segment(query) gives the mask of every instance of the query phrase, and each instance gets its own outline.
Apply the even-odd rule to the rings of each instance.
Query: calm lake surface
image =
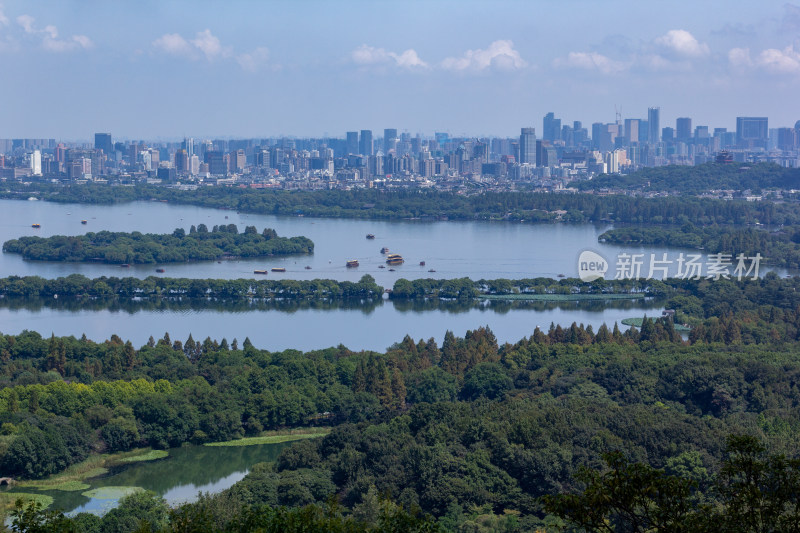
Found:
[[[26,329],[37,331],[44,336],[83,335],[99,342],[114,333],[138,346],[145,344],[151,335],[158,340],[167,331],[173,340],[186,340],[191,332],[194,339],[212,338],[217,340],[237,338],[240,344],[247,336],[257,348],[275,351],[287,349],[312,350],[343,344],[353,350],[371,350],[382,351],[408,334],[416,339],[433,337],[441,344],[447,329],[462,337],[468,331],[488,324],[500,343],[514,342],[531,335],[537,326],[545,330],[553,323],[567,325],[573,322],[591,324],[595,330],[603,323],[610,325],[625,318],[660,315],[664,303],[637,300],[624,302],[612,301],[605,307],[595,302],[565,303],[516,307],[479,305],[466,309],[415,310],[387,301],[372,308],[362,309],[343,308],[334,310],[302,309],[290,312],[279,310],[229,311],[197,310],[88,311],[71,311],[44,307],[37,310],[0,308],[0,331],[6,334],[16,334]]]
[[[470,277],[476,279],[576,276],[579,252],[590,248],[611,259],[619,253],[660,253],[666,250],[650,248],[626,248],[597,242],[598,236],[608,228],[593,225],[533,224],[494,222],[371,221],[240,214],[233,211],[150,202],[105,206],[0,200],[0,242],[26,235],[75,235],[102,230],[165,233],[203,223],[209,226],[236,223],[242,232],[245,226],[272,227],[282,236],[306,235],[315,242],[315,252],[310,255],[235,261],[167,264],[165,276],[196,278],[256,278],[252,270],[285,267],[287,273],[270,273],[268,278],[291,279],[325,278],[356,281],[367,272],[386,288],[391,287],[397,279]],[[629,317],[660,314],[664,302],[640,301],[630,302],[572,302],[518,306],[476,305],[465,308],[420,309],[387,301],[366,308],[237,310],[209,309],[72,310],[53,306],[0,306],[0,331],[12,335],[27,329],[46,335],[82,335],[100,341],[114,333],[140,347],[151,335],[158,339],[168,332],[173,339],[199,338],[251,340],[256,347],[272,350],[294,349],[311,350],[343,344],[351,349],[383,350],[409,333],[414,339],[435,337],[440,343],[448,329],[462,337],[467,330],[489,325],[500,342],[513,342],[553,323],[568,325],[575,322],[597,327]],[[152,276],[157,265],[122,267],[110,265],[25,261],[18,254],[0,254],[0,276],[33,275],[51,278],[77,273],[90,277],[107,276]],[[382,246],[403,255],[407,262],[392,272],[383,266]],[[358,258],[361,267],[348,270],[345,261]],[[367,232],[377,236],[373,241],[365,238]],[[42,224],[40,229],[31,228],[32,223]]]
[[[133,464],[115,469],[108,475],[87,480],[92,489],[104,487],[139,487],[153,491],[165,498],[169,505],[174,506],[195,500],[199,492],[215,493],[223,491],[242,479],[256,462],[274,462],[282,449],[293,443],[222,447],[188,446],[169,450],[169,458]],[[103,499],[86,497],[80,492],[46,491],[55,499],[51,509],[60,509],[70,514],[85,512],[102,514],[117,505],[118,498]]]
[[[235,223],[242,232],[245,226],[254,225],[260,231],[267,227],[273,228],[282,236],[306,236],[315,242],[314,254],[259,259],[166,264],[164,276],[195,278],[254,278],[253,270],[284,266],[286,273],[270,273],[269,278],[290,279],[308,279],[321,278],[356,281],[365,273],[372,275],[380,285],[390,288],[397,279],[470,277],[476,279],[576,276],[578,256],[583,250],[593,249],[610,260],[620,252],[649,254],[666,249],[625,247],[598,243],[598,237],[610,226],[492,222],[374,221],[240,214],[233,211],[145,202],[108,206],[93,206],[35,201],[0,200],[0,242],[26,235],[79,235],[91,231],[139,231],[145,233],[170,233],[178,226],[188,231],[191,225],[206,224],[210,229],[215,225]],[[0,259],[0,276],[35,274],[49,279],[78,272],[88,277],[111,276],[135,276],[141,278],[156,274],[156,265],[144,265],[121,268],[115,265],[25,261],[17,254],[1,254]],[[383,246],[402,255],[406,261],[393,272],[378,268],[386,259],[379,251]],[[351,259],[359,259],[360,267],[349,269],[344,264]],[[365,239],[367,232],[376,235],[374,240]],[[40,229],[31,228],[32,223],[42,224]]]

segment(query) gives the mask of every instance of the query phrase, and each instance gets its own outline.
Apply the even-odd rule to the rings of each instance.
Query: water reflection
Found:
[[[141,487],[155,492],[166,499],[168,504],[175,505],[195,500],[199,492],[215,493],[226,489],[243,478],[254,464],[261,462],[271,462],[276,460],[280,451],[292,443],[232,447],[187,446],[170,450],[170,456],[164,459],[116,467],[107,475],[89,480],[92,489],[104,487]],[[54,500],[53,509],[60,509],[70,514],[85,512],[101,514],[116,506],[118,498],[104,499],[87,497],[78,492],[49,491]]]

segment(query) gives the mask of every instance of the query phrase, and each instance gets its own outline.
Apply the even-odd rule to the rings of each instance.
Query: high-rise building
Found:
[[[226,175],[228,171],[223,152],[215,150],[205,151],[204,158],[204,162],[208,165],[210,174],[215,175]]]
[[[41,154],[40,150],[34,150],[31,155],[30,161],[32,174],[35,176],[42,176],[42,163]]]
[[[373,147],[372,130],[361,130],[360,134],[359,147],[359,154],[367,156],[372,156],[374,152],[373,151]]]
[[[535,165],[537,163],[536,158],[536,141],[535,128],[529,127],[521,128],[521,132],[519,146],[519,162],[522,164],[526,163]]]
[[[625,119],[624,124],[625,138],[628,144],[639,142],[640,136],[640,119]]]
[[[114,146],[112,142],[112,138],[110,133],[95,133],[94,149],[102,149],[107,156],[113,155],[114,151]]]
[[[190,175],[198,175],[200,168],[200,163],[198,155],[192,155],[189,159],[189,171]]]
[[[346,133],[346,155],[359,153],[359,135],[357,131],[350,131]]]
[[[765,148],[769,137],[768,121],[768,117],[737,117],[736,122],[736,144],[741,148],[751,148],[760,147]]]
[[[175,154],[175,168],[177,172],[189,172],[189,157],[188,153],[186,149],[178,149]]]
[[[388,154],[390,150],[396,150],[397,140],[397,129],[384,129],[383,148],[384,155]]]
[[[676,119],[676,139],[679,141],[686,141],[692,139],[692,119],[688,117],[682,117]]]
[[[660,107],[650,107],[648,110],[648,142],[652,143],[656,143],[660,141]]]
[[[543,130],[542,134],[544,140],[554,141],[560,139],[561,133],[561,119],[556,119],[553,112],[548,112],[543,119]]]
[[[794,128],[779,128],[777,134],[777,148],[781,150],[788,151],[794,150],[798,148],[798,130]]]

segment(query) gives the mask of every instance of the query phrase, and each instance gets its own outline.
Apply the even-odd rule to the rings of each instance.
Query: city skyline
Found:
[[[90,140],[95,131],[111,131],[120,139],[178,139],[185,136],[228,138],[267,137],[343,137],[346,131],[397,129],[411,134],[444,131],[455,137],[518,136],[520,126],[540,127],[541,117],[551,110],[566,123],[614,122],[615,117],[647,119],[649,107],[660,107],[660,126],[672,126],[679,117],[693,117],[693,124],[734,129],[737,116],[768,116],[771,127],[791,127],[800,117],[800,103],[793,97],[800,85],[800,5],[781,2],[665,2],[655,17],[652,5],[620,0],[601,4],[579,0],[572,2],[407,2],[395,4],[302,2],[238,3],[222,6],[214,3],[142,2],[132,5],[49,1],[0,3],[0,56],[8,76],[0,91],[0,138],[55,137],[64,140]],[[122,25],[137,31],[119,31]]]

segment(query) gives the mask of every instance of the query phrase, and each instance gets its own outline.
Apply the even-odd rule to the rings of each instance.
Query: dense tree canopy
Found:
[[[244,233],[239,233],[236,225],[214,226],[210,232],[203,223],[196,228],[192,226],[188,234],[180,227],[170,234],[150,234],[101,231],[96,233],[90,232],[81,236],[23,237],[6,241],[3,245],[4,252],[21,254],[25,259],[74,262],[101,262],[119,264],[133,264],[166,263],[218,259],[224,257],[264,257],[274,255],[313,253],[313,243],[305,237],[279,238],[274,230],[267,228],[260,235],[253,226],[247,227]]]

